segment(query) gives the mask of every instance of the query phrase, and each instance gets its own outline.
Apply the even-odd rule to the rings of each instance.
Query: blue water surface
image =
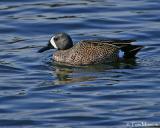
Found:
[[[0,127],[5,128],[88,128],[88,127],[120,128],[146,126],[152,124],[152,126],[160,126],[160,35],[160,1],[156,0],[78,0],[11,0],[1,0],[0,3]],[[133,43],[146,46],[138,54],[136,60],[110,65],[102,65],[79,67],[75,67],[59,65],[51,61],[51,57],[54,50],[47,51],[42,54],[36,52],[43,46],[46,45],[50,37],[57,32],[65,32],[71,35],[75,42],[84,39],[130,39],[137,40]]]

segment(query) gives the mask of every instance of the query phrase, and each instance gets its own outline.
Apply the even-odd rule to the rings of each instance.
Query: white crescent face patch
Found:
[[[54,38],[56,36],[53,36],[50,40],[51,45],[55,48],[57,49],[57,47],[55,43]]]

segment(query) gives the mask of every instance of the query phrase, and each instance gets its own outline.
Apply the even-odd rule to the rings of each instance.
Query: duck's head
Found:
[[[52,49],[65,50],[71,48],[73,45],[72,39],[71,38],[68,34],[64,33],[57,33],[59,34],[55,34],[49,41],[47,45],[48,46],[46,46],[42,48],[38,51],[40,53],[50,49]]]

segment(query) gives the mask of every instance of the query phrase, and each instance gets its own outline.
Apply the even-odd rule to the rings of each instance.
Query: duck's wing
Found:
[[[137,41],[135,40],[82,40],[81,42],[85,43],[89,43],[93,44],[102,45],[103,43],[103,45],[107,44],[111,44],[117,46],[130,45],[131,43]]]
[[[119,46],[114,44],[115,42],[111,40],[83,40],[78,43],[85,45],[86,46],[93,46],[98,47],[109,46],[115,47]]]
[[[134,40],[85,40],[81,42],[84,42],[82,43],[90,44],[98,46],[111,45],[114,47],[117,47],[124,52],[124,58],[134,58],[135,56],[144,46],[140,45],[135,45],[131,43],[136,41]]]
[[[99,42],[106,43],[118,46],[130,45],[131,43],[137,41],[135,40],[117,40],[113,39],[115,40],[99,40]]]

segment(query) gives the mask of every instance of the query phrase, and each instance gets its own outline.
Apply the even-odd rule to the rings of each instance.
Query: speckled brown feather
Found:
[[[118,57],[119,50],[123,51],[124,53],[124,59],[132,58],[136,57],[135,56],[138,52],[140,50],[144,47],[140,45],[133,45],[131,44],[133,40],[113,40],[109,41],[105,40],[85,40],[76,44],[72,47],[70,49],[64,50],[60,50],[56,51],[53,55],[53,59],[58,62],[65,63],[71,65],[81,65],[96,64],[100,64],[112,62],[119,60],[119,55]]]
[[[109,44],[109,42],[101,41],[86,40],[78,43],[71,48],[66,50],[59,50],[54,53],[53,58],[55,60],[59,62],[65,63],[73,65],[82,65],[104,63],[115,61],[117,61],[118,57],[118,53],[119,47],[118,47],[115,45]]]

